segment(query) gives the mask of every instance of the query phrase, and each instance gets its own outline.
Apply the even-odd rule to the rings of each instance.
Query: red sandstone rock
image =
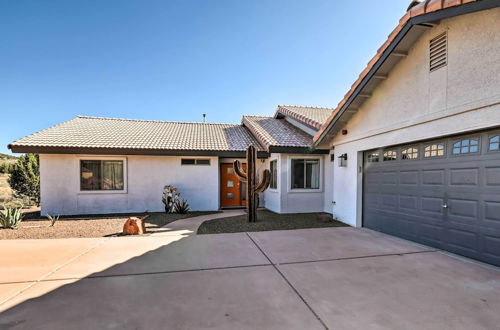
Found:
[[[145,225],[145,221],[142,219],[135,217],[134,217],[127,219],[123,227],[123,234],[128,235],[138,235],[143,234],[146,232]]]

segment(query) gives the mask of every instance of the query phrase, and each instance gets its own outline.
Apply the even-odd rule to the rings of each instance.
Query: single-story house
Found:
[[[279,106],[272,117],[244,116],[240,125],[164,122],[84,117],[79,117],[9,144],[13,152],[33,152],[41,154],[41,200],[43,214],[62,214],[149,211],[161,210],[160,194],[164,184],[177,185],[194,210],[211,210],[245,205],[240,186],[229,164],[235,159],[242,159],[246,147],[252,143],[259,149],[260,169],[269,168],[272,173],[272,181],[261,202],[266,208],[280,213],[325,211],[351,226],[366,227],[495,264],[500,266],[500,7],[499,0],[427,0],[412,2],[397,26],[335,109],[289,106]]]
[[[221,124],[154,121],[90,117],[81,116],[21,139],[8,146],[15,152],[40,153],[41,197],[42,214],[92,214],[155,211],[164,211],[161,197],[164,185],[174,185],[190,205],[191,210],[217,210],[221,208],[245,206],[244,184],[240,183],[233,170],[232,163],[237,159],[244,162],[246,148],[251,144],[257,147],[259,160],[258,171],[268,167],[273,167],[273,178],[270,186],[261,200],[262,205],[276,212],[318,212],[328,210],[325,206],[325,186],[323,178],[328,156],[328,150],[311,150],[313,135],[297,127],[308,125],[306,130],[318,129],[319,123],[314,127],[307,121],[325,120],[333,109],[279,106],[274,117],[243,116],[241,124]],[[304,115],[317,115],[306,120]],[[293,177],[285,176],[293,171]]]

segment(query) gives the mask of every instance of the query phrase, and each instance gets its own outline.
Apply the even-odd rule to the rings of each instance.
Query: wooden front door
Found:
[[[245,183],[241,182],[240,181],[237,176],[234,172],[233,164],[221,164],[220,166],[221,190],[221,207],[238,207],[246,205],[245,190]],[[246,164],[243,164],[243,167],[246,168]]]

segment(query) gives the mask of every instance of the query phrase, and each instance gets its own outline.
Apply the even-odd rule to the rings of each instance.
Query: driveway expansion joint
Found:
[[[381,257],[398,256],[417,254],[428,253],[432,253],[439,252],[442,250],[428,250],[424,251],[418,251],[398,253],[380,254],[362,256],[352,257],[344,257],[324,259],[310,260],[290,262],[285,262],[275,264],[277,265],[288,265],[299,264],[312,263],[323,262],[336,261],[362,259]]]
[[[271,265],[278,273],[290,287],[295,293],[311,312],[320,323],[326,330],[330,330],[326,324],[320,317],[313,309],[310,305],[305,299],[292,284],[279,269],[276,264],[272,262],[272,261],[251,236],[247,231],[246,234],[253,243],[262,254],[264,255]]]

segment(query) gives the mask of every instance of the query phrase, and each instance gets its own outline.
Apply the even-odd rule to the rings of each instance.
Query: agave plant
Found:
[[[5,228],[16,229],[22,220],[24,216],[22,212],[22,206],[16,207],[10,207],[4,206],[3,208],[3,212],[0,213],[0,225]]]
[[[182,214],[186,214],[189,210],[189,205],[187,201],[186,200],[180,199],[175,204],[175,209],[176,213]]]
[[[57,221],[58,221],[60,216],[59,215],[57,216],[52,216],[48,214],[47,215],[48,220],[49,218],[50,223],[49,227],[53,227]]]

